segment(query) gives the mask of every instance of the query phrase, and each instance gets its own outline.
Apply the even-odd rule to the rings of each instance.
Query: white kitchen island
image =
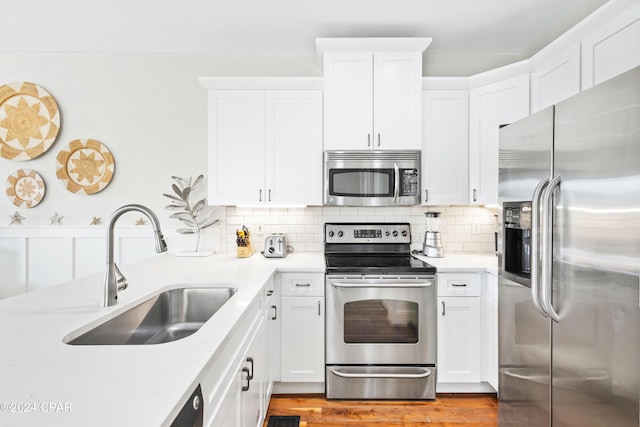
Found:
[[[285,259],[267,259],[258,254],[241,260],[231,255],[216,255],[204,258],[177,257],[173,254],[164,254],[148,260],[121,267],[130,287],[119,293],[117,307],[101,307],[102,275],[96,275],[0,301],[0,378],[3,385],[0,389],[0,425],[23,426],[43,425],[52,426],[156,426],[169,425],[198,384],[202,384],[205,404],[205,421],[211,421],[214,405],[224,405],[225,372],[237,355],[230,354],[230,347],[240,347],[240,336],[244,337],[262,310],[268,310],[263,291],[277,273],[324,273],[323,253],[291,254]],[[75,337],[162,291],[173,288],[203,284],[235,287],[239,291],[192,336],[173,342],[149,345],[69,345],[62,342],[65,337]],[[450,255],[443,258],[420,258],[434,265],[443,273],[495,272],[495,255]]]
[[[204,374],[219,350],[256,307],[256,300],[262,296],[261,290],[277,271],[324,272],[323,254],[295,254],[283,259],[266,259],[258,254],[246,259],[238,259],[232,255],[219,255],[203,258],[179,258],[172,254],[164,254],[149,260],[121,267],[130,287],[119,293],[117,307],[101,307],[102,277],[97,275],[0,301],[0,381],[0,425],[23,426],[154,426],[169,425]],[[171,288],[204,283],[236,287],[238,291],[199,331],[184,339],[164,344],[77,346],[65,344],[63,338],[71,334],[75,336],[136,305],[150,296]],[[203,387],[204,401],[216,391]]]

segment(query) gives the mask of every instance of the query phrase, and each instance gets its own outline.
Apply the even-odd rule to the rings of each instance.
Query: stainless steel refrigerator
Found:
[[[500,131],[499,170],[499,426],[640,426],[640,66],[516,123],[502,127]]]

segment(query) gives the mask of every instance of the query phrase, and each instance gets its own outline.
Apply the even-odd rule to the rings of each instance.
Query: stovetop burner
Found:
[[[410,252],[411,235],[409,223],[326,223],[325,228],[325,260],[328,274],[371,274],[380,275],[387,274],[404,275],[435,274],[437,268],[413,257]]]

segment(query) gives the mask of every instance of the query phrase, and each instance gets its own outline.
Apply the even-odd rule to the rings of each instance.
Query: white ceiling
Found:
[[[432,37],[433,41],[425,54],[426,75],[469,75],[529,57],[606,2],[608,0],[102,0],[0,0],[3,21],[0,27],[0,52],[120,52],[250,54],[315,54],[315,37]]]

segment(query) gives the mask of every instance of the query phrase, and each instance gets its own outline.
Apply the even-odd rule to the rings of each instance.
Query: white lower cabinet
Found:
[[[213,405],[218,404],[212,418],[205,424],[211,427],[230,427],[234,426],[243,427],[260,427],[263,423],[267,407],[264,406],[263,399],[266,383],[264,348],[264,329],[265,325],[262,317],[260,317],[248,340],[234,359],[228,374],[229,380],[221,382],[223,391],[219,393],[215,393],[216,399],[208,404]],[[209,418],[205,414],[205,421]]]
[[[483,383],[483,362],[486,358],[485,353],[487,349],[482,339],[483,311],[481,294],[483,274],[479,273],[469,273],[461,274],[447,273],[438,275],[438,377],[437,392],[467,392],[490,391]]]
[[[480,297],[438,297],[438,305],[440,314],[438,326],[438,381],[444,383],[473,383],[480,382],[481,375],[480,302]]]
[[[281,281],[281,311],[280,381],[285,382],[324,382],[324,327],[325,323],[324,308],[324,275],[320,273],[306,273],[302,274],[284,273],[280,275]]]

